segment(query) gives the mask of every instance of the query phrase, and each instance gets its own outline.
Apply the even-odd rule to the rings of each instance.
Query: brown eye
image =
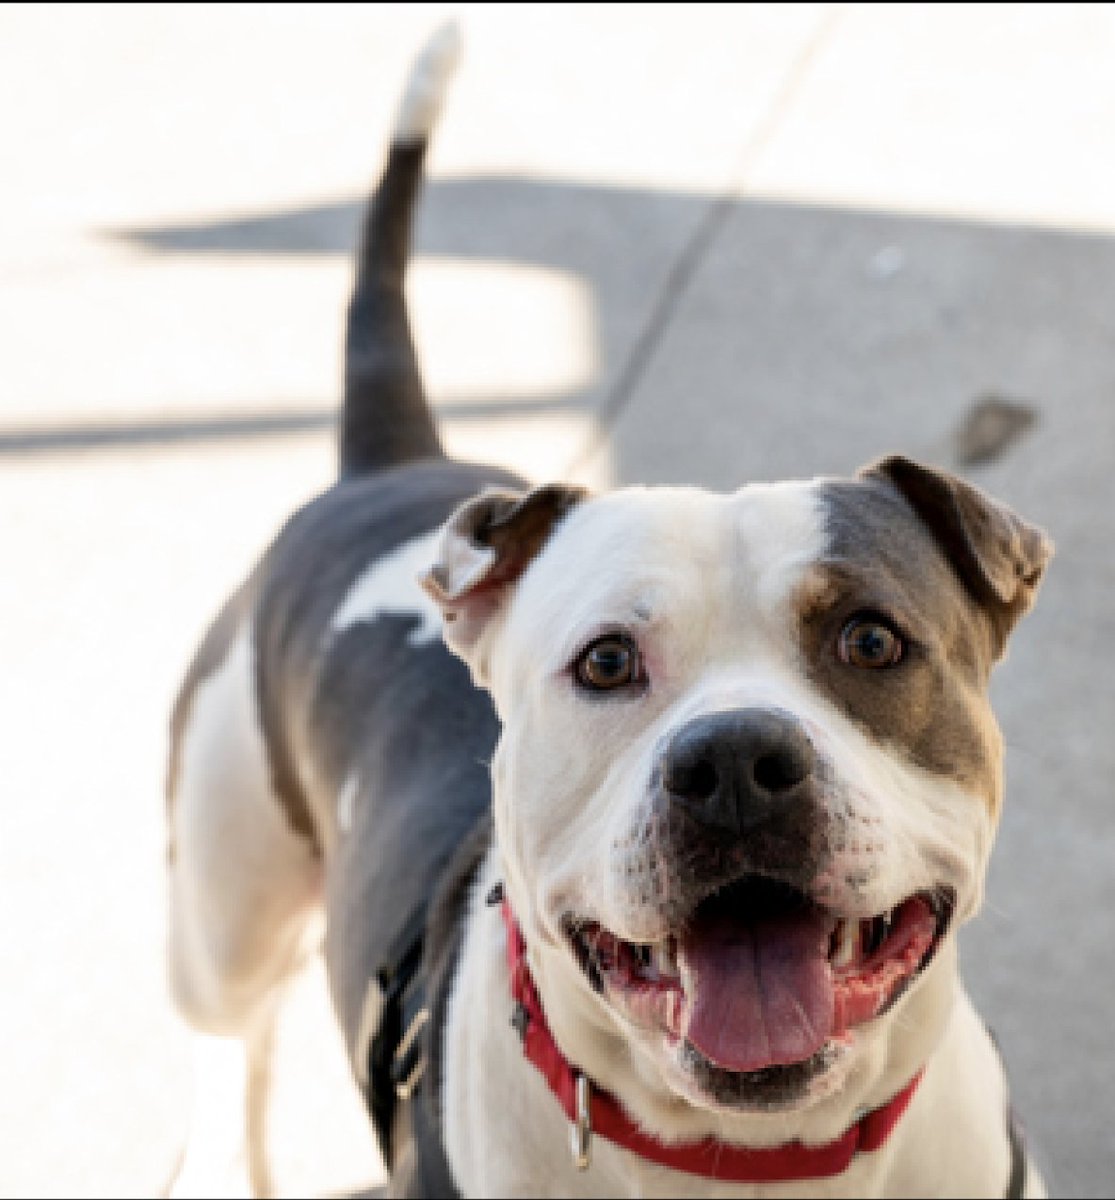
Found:
[[[575,663],[575,675],[578,682],[587,689],[594,691],[610,691],[627,686],[638,681],[640,669],[639,655],[636,647],[630,639],[615,635],[609,635],[601,638],[589,645]]]
[[[902,639],[891,627],[875,617],[856,617],[849,621],[840,634],[838,650],[841,661],[854,667],[865,669],[875,669],[893,666],[902,658],[904,647]]]

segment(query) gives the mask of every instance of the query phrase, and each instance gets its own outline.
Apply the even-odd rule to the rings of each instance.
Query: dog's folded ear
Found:
[[[945,471],[927,467],[901,456],[889,456],[862,469],[861,476],[885,481],[897,489],[932,534],[970,594],[990,615],[999,653],[1013,626],[1032,604],[1040,580],[1054,550],[1048,535],[969,483]]]
[[[560,520],[589,494],[585,489],[569,485],[551,484],[523,493],[491,488],[461,505],[442,529],[434,563],[419,582],[441,608],[445,624],[444,635],[447,644],[469,662],[479,682],[484,674],[476,648],[492,618],[504,602],[510,584],[518,579],[542,548]]]

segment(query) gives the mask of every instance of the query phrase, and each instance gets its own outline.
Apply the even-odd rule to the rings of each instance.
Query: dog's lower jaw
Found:
[[[886,1102],[924,1064],[926,1076],[886,1148],[855,1162],[839,1179],[785,1185],[763,1194],[988,1194],[1000,1194],[1008,1166],[1004,1136],[1005,1090],[995,1051],[957,981],[955,943],[950,936],[923,978],[878,1030],[868,1030],[838,1093],[798,1113],[754,1114],[717,1113],[688,1104],[667,1087],[645,1054],[635,1061],[620,1036],[602,1042],[591,1066],[594,1083],[621,1095],[633,1116],[667,1140],[686,1141],[710,1135],[738,1144],[777,1145],[793,1138],[819,1144],[839,1136],[861,1110]],[[456,1179],[464,1195],[709,1195],[709,1181],[656,1167],[598,1137],[592,1140],[592,1167],[582,1174],[572,1164],[566,1118],[540,1073],[527,1060],[512,1022],[501,914],[483,901],[500,874],[493,851],[475,887],[447,1020],[443,1105],[446,1149]],[[717,1184],[715,1195],[754,1195],[753,1186]],[[939,1153],[943,1138],[962,1147],[960,1159]],[[562,1041],[561,1016],[555,1016],[553,1034]],[[605,1026],[593,1023],[593,1037],[606,1038]]]
[[[602,1088],[622,1097],[632,1116],[646,1127],[676,1141],[697,1141],[710,1136],[731,1144],[765,1147],[796,1140],[818,1145],[840,1137],[864,1111],[880,1106],[901,1090],[931,1057],[945,1032],[957,992],[955,944],[951,937],[941,944],[939,955],[888,1014],[848,1032],[845,1043],[821,1054],[823,1062],[814,1072],[805,1071],[800,1090],[788,1086],[786,1094],[762,1096],[761,1089],[727,1087],[728,1094],[719,1099],[708,1083],[716,1068],[704,1069],[699,1054],[657,1032],[635,1029],[618,1018],[605,1023],[608,1032],[587,1043],[598,1023],[563,1038],[562,1019],[555,1012],[550,1025],[557,1039],[578,1062],[592,1062],[592,1080]],[[608,1002],[593,996],[597,1009]]]

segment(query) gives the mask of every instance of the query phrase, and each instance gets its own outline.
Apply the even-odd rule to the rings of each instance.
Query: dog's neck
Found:
[[[812,1144],[832,1141],[855,1120],[856,1109],[879,1107],[926,1062],[925,1079],[886,1145],[876,1152],[858,1156],[840,1176],[779,1184],[719,1182],[665,1169],[599,1137],[593,1141],[591,1169],[580,1172],[572,1161],[567,1118],[540,1072],[524,1057],[521,1040],[511,1023],[512,1005],[502,916],[484,901],[501,874],[493,851],[475,889],[448,1019],[444,1094],[446,1149],[464,1194],[601,1195],[855,1195],[878,1189],[880,1170],[890,1177],[889,1192],[945,1191],[998,1186],[1007,1169],[999,1096],[976,1098],[982,1079],[1000,1080],[997,1062],[977,1017],[956,983],[953,953],[936,965],[947,972],[941,990],[957,1000],[943,1039],[931,1056],[923,1055],[901,1074],[883,1049],[865,1072],[851,1080],[836,1101],[817,1105],[799,1118],[755,1120],[756,1137],[739,1133],[743,1122],[682,1106],[687,1123],[679,1129],[677,1099],[671,1108],[635,1069],[620,1047],[600,1042],[600,1027],[592,1031],[594,1076],[603,1088],[622,1096],[636,1118],[648,1127],[669,1130],[677,1141],[712,1136],[737,1145],[769,1146],[796,1139]],[[544,1002],[551,1004],[544,968],[537,973]],[[555,1010],[555,1036],[565,1046],[560,1013]],[[961,1147],[955,1155],[940,1152],[944,1144]]]
[[[825,1144],[807,1146],[796,1140],[768,1148],[741,1147],[709,1137],[698,1142],[667,1143],[654,1137],[634,1123],[615,1097],[599,1089],[587,1072],[569,1063],[552,1037],[530,970],[523,935],[508,901],[499,887],[489,894],[489,903],[498,902],[506,931],[509,984],[514,1005],[512,1021],[523,1042],[524,1055],[543,1075],[570,1122],[571,1156],[580,1171],[590,1166],[593,1139],[599,1135],[644,1160],[705,1179],[746,1183],[796,1182],[833,1177],[846,1171],[857,1154],[877,1152],[884,1145],[909,1106],[923,1074],[922,1068],[886,1103],[861,1115],[839,1137]]]

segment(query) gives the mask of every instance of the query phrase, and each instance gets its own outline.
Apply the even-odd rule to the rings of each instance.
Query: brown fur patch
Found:
[[[900,493],[944,552],[955,573],[977,602],[997,635],[997,656],[1015,624],[1030,607],[1053,550],[1049,536],[972,485],[952,474],[924,466],[901,456],[890,456],[864,469],[863,477],[887,482]]]
[[[828,552],[799,587],[795,600],[807,668],[814,683],[873,739],[899,749],[910,761],[935,774],[948,777],[983,798],[994,815],[999,809],[1002,788],[1001,737],[987,698],[988,675],[997,654],[997,630],[963,584],[933,538],[900,497],[878,480],[828,482],[822,491],[828,514]],[[905,653],[896,665],[877,669],[858,668],[841,661],[837,642],[846,623],[858,613],[873,613],[888,619],[905,638]]]

